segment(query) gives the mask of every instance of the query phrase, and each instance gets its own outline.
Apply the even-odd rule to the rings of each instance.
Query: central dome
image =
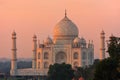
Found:
[[[53,33],[53,35],[55,39],[64,38],[70,38],[71,36],[72,39],[78,36],[79,31],[78,30],[77,26],[65,15],[65,16],[55,27]]]

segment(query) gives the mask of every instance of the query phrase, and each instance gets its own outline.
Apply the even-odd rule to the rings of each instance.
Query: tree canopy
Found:
[[[55,63],[54,65],[50,65],[49,69],[48,74],[47,80],[72,80],[74,76],[74,71],[71,66],[70,64],[64,64],[66,63],[59,64]]]
[[[93,80],[94,77],[95,67],[99,62],[99,59],[95,59],[94,62],[94,64],[92,65],[87,66],[83,67],[76,67],[74,74],[75,76],[74,75],[74,80],[79,80],[80,78],[81,77],[85,79],[83,80]]]
[[[108,51],[106,52],[108,52],[110,57],[113,58],[115,58],[120,57],[120,37],[111,36],[109,41],[108,42]]]
[[[120,78],[120,38],[119,37],[111,36],[108,42],[108,48],[107,52],[108,52],[110,57],[103,60],[99,62],[97,66],[96,67],[94,80],[119,80]]]
[[[119,72],[117,71],[118,63],[119,63],[118,60],[117,60],[113,58],[108,58],[106,59],[105,59],[99,63],[96,67],[95,73],[95,77],[94,80],[118,80]]]

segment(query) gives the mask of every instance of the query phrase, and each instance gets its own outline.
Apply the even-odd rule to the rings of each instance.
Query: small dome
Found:
[[[86,41],[83,37],[80,39],[80,43],[86,43]]]
[[[37,38],[36,34],[35,36],[34,34],[33,38]]]
[[[44,41],[44,44],[52,44],[53,43],[52,39],[48,36]]]
[[[78,37],[76,37],[73,42],[76,43],[80,43],[80,38]]]

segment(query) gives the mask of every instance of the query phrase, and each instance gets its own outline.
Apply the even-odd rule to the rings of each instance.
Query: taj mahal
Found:
[[[36,35],[33,36],[33,49],[32,64],[31,68],[19,69],[17,67],[17,51],[16,40],[17,38],[15,30],[12,34],[12,50],[11,67],[10,74],[13,76],[29,76],[40,75],[42,76],[47,75],[48,69],[49,69],[49,65],[56,63],[60,64],[63,63],[71,64],[73,68],[76,67],[82,67],[92,65],[94,61],[94,45],[92,40],[91,40],[87,42],[86,41],[84,37],[80,37],[79,35],[79,31],[77,26],[68,18],[66,13],[65,11],[65,15],[63,19],[58,22],[55,26],[53,30],[53,37],[52,39],[49,35],[46,39],[44,39],[43,43],[38,44],[38,40]],[[100,56],[102,60],[105,56],[105,47],[104,42],[105,42],[104,38],[105,38],[104,34],[105,34],[103,30],[100,35],[101,35],[101,43]]]

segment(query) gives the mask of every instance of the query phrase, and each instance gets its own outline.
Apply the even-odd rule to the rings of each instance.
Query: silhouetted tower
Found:
[[[103,60],[105,57],[105,34],[103,30],[102,31],[100,35],[101,42],[100,43],[101,47],[100,45],[100,60]]]
[[[12,34],[12,53],[11,66],[11,74],[14,76],[17,72],[17,54],[16,41],[16,34],[15,30]]]
[[[36,57],[37,45],[37,38],[35,34],[33,37],[33,55],[32,64],[32,68],[35,69],[36,69]]]

